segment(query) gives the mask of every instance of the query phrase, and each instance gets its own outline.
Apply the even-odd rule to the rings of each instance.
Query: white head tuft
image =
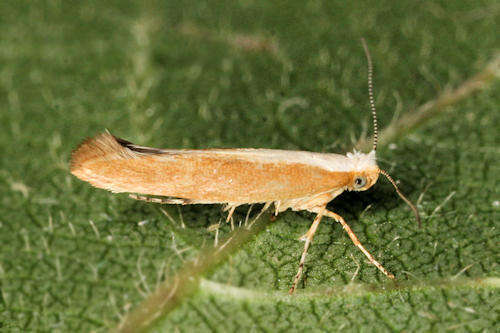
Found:
[[[378,169],[375,152],[374,150],[366,154],[355,150],[351,153],[347,153],[346,156],[351,162],[353,166],[353,170],[358,171],[366,170],[375,168]]]

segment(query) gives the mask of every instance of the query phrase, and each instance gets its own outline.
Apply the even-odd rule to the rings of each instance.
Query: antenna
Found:
[[[373,120],[374,133],[373,138],[373,150],[376,151],[378,140],[378,127],[376,111],[373,94],[373,84],[372,79],[373,69],[371,57],[366,43],[364,38],[360,38],[364,49],[368,64],[368,84],[369,102]]]
[[[391,182],[399,196],[406,202],[413,211],[416,217],[417,223],[418,221],[419,228],[421,228],[421,222],[419,214],[417,209],[411,202],[411,201],[404,196],[397,186],[395,182],[386,171],[378,169],[380,170],[378,171],[382,174]]]

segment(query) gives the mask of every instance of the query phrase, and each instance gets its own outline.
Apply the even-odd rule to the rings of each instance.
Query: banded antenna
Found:
[[[373,94],[373,82],[372,78],[373,74],[373,69],[371,57],[368,47],[364,38],[361,38],[361,40],[365,53],[367,59],[368,67],[368,84],[369,102],[373,120],[374,135],[373,136],[373,151],[376,151],[378,140],[378,127],[376,111]]]
[[[372,63],[371,56],[369,52],[368,47],[364,38],[361,39],[367,60],[368,66],[368,84],[369,102],[373,120],[374,133],[373,138],[373,151],[376,151],[378,140],[378,126],[375,106],[373,94],[373,68]],[[395,182],[389,174],[385,171],[379,169],[379,173],[385,176],[393,186],[398,194],[408,205],[411,208],[415,215],[419,228],[421,228],[421,221],[418,210],[411,202],[409,199],[407,199],[399,189]]]

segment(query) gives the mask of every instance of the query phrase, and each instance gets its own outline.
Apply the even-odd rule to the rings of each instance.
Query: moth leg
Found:
[[[292,285],[289,291],[289,294],[293,294],[300,279],[302,274],[306,256],[309,247],[323,215],[323,209],[318,211],[316,216],[310,228],[307,233],[303,236],[305,241],[304,249],[300,260],[299,265],[298,271],[295,277]]]
[[[349,226],[341,216],[325,209],[322,213],[326,216],[332,218],[341,224],[343,228],[347,233],[351,239],[354,244],[362,251],[369,260],[375,266],[390,279],[395,279],[394,275],[386,270],[364,247],[360,242],[352,230]],[[316,212],[320,211],[320,209],[312,209],[311,212]]]
[[[227,209],[228,211],[228,215],[226,219],[226,223],[228,223],[230,220],[237,206],[235,205],[231,206],[228,206]]]
[[[266,202],[263,207],[257,215],[252,221],[248,224],[247,229],[250,229],[254,224],[268,208],[269,209],[270,205],[271,207],[272,202]]]
[[[279,201],[275,201],[274,203],[275,205],[275,209],[274,216],[277,216],[280,211],[281,201],[277,200]]]
[[[134,194],[129,194],[129,197],[136,200],[163,204],[180,204],[184,205],[186,204],[190,204],[190,200],[186,199],[176,198],[157,198]]]

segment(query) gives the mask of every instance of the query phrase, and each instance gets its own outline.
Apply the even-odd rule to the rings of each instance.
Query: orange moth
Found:
[[[365,249],[351,229],[341,216],[326,209],[327,203],[345,191],[364,191],[375,184],[380,174],[386,176],[402,199],[411,207],[420,223],[417,209],[399,190],[391,177],[376,164],[377,124],[372,87],[372,63],[365,41],[362,41],[368,61],[368,91],[374,126],[373,150],[368,153],[355,152],[344,155],[325,153],[264,149],[213,149],[191,150],[158,149],[139,146],[105,132],[83,142],[72,154],[70,170],[72,174],[96,187],[116,192],[128,192],[133,199],[169,204],[225,204],[228,211],[228,221],[236,207],[244,204],[265,203],[264,210],[274,203],[276,214],[289,209],[297,211],[304,210],[317,214],[310,228],[300,239],[305,243],[298,270],[289,292],[293,293],[301,276],[307,252],[323,216],[329,217],[340,223],[354,243],[377,268],[389,278],[394,279],[394,275],[389,272]],[[162,197],[148,197],[143,194]]]

